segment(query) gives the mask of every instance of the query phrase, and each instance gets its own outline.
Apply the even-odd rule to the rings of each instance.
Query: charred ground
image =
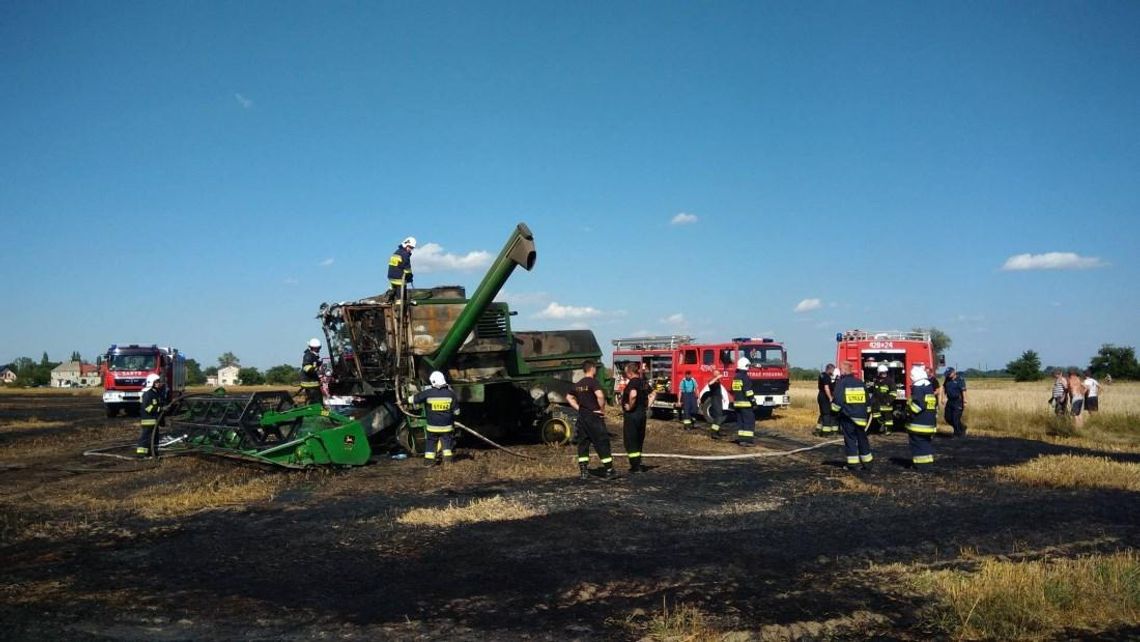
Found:
[[[906,436],[875,437],[876,471],[856,476],[841,470],[839,445],[781,457],[725,462],[650,459],[651,471],[612,482],[577,483],[571,451],[534,445],[520,448],[539,459],[525,462],[498,451],[470,448],[452,469],[424,469],[417,460],[379,462],[347,471],[279,472],[226,461],[181,457],[151,467],[83,458],[83,449],[133,437],[136,425],[128,419],[107,419],[91,397],[6,395],[0,406],[0,530],[0,614],[5,622],[0,637],[15,639],[296,639],[326,636],[353,639],[636,639],[650,633],[664,610],[691,607],[708,617],[708,629],[758,639],[930,639],[929,599],[907,582],[907,569],[970,567],[982,555],[1015,559],[1133,549],[1140,540],[1140,494],[1123,490],[1038,488],[1000,480],[992,469],[1052,454],[1102,455],[1118,461],[1139,462],[1140,455],[1011,438],[938,439],[938,474],[924,479],[906,472]],[[646,452],[735,453],[737,447],[681,431],[677,423],[652,421]],[[819,442],[809,434],[810,412],[793,409],[766,427],[761,449],[779,451]],[[416,509],[469,511],[468,520],[450,527],[402,523],[401,517]],[[494,502],[481,514],[478,501],[492,497],[526,509],[522,518],[502,519]],[[1140,631],[1120,628],[1094,634],[1126,638]],[[1094,632],[1068,631],[1064,637],[1093,636]]]

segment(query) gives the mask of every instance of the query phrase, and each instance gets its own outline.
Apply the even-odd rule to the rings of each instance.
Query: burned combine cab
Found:
[[[462,402],[462,421],[489,436],[538,434],[546,443],[565,443],[569,438],[573,415],[565,400],[574,380],[581,377],[581,362],[586,359],[600,360],[601,350],[592,332],[585,330],[522,332],[513,330],[509,305],[493,300],[517,266],[530,271],[538,258],[532,234],[525,224],[519,223],[470,299],[460,285],[404,290],[403,299],[390,301],[381,295],[351,302],[321,305],[319,315],[330,351],[332,377],[329,385],[330,405],[350,401],[370,436],[391,431],[405,448],[415,451],[423,425],[419,415],[406,405],[408,397],[424,387],[432,370],[442,371]]]

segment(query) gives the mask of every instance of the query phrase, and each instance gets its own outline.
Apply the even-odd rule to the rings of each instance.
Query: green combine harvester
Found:
[[[588,330],[514,331],[508,304],[494,300],[516,267],[532,270],[538,257],[530,229],[520,222],[470,298],[461,285],[405,290],[404,300],[389,302],[383,294],[356,301],[320,305],[319,315],[330,351],[328,395],[324,405],[295,406],[290,391],[257,392],[250,395],[209,394],[184,396],[171,403],[164,413],[167,439],[160,446],[163,451],[202,453],[291,468],[318,466],[355,466],[367,463],[376,445],[389,450],[422,452],[425,422],[422,411],[407,404],[408,397],[425,387],[431,371],[442,370],[461,400],[463,426],[489,441],[490,437],[563,444],[570,441],[575,414],[565,401],[574,381],[582,376],[581,363],[588,358],[598,362],[603,389],[612,390],[596,337]]]

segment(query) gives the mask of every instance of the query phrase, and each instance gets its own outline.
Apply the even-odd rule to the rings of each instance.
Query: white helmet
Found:
[[[160,376],[156,373],[152,373],[146,376],[145,383],[145,387],[153,387],[154,383],[160,380]]]
[[[737,363],[737,369],[747,369],[751,364],[750,360],[742,356]]]
[[[446,385],[446,381],[445,377],[442,372],[438,371],[433,371],[429,377],[429,381],[432,386],[436,388],[441,388]]]
[[[914,365],[911,370],[910,376],[911,376],[912,383],[929,379],[925,368],[923,365]]]
[[[880,364],[877,368],[877,372],[880,373],[887,373],[888,371],[888,366],[885,364]]]
[[[321,348],[321,342],[317,338],[313,338],[309,340],[308,345],[309,348]]]
[[[402,241],[402,246],[407,247],[414,249],[417,244],[415,237],[409,236]]]

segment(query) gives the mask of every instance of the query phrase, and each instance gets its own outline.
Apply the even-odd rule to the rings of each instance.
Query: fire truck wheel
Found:
[[[547,419],[541,424],[540,431],[540,436],[543,443],[550,445],[564,445],[569,443],[572,433],[572,426],[565,418],[559,417],[552,417]]]
[[[130,417],[138,417],[140,414],[140,407],[136,405],[137,406],[127,406],[124,410],[125,414]]]
[[[701,416],[707,421],[711,421],[710,417],[711,409],[711,397],[706,396],[699,404],[699,408],[698,409]]]
[[[113,418],[117,416],[119,408],[114,405],[107,405],[105,409],[107,418]]]
[[[761,420],[768,419],[772,418],[774,412],[774,408],[769,406],[760,406],[755,408],[755,415],[757,420]]]

